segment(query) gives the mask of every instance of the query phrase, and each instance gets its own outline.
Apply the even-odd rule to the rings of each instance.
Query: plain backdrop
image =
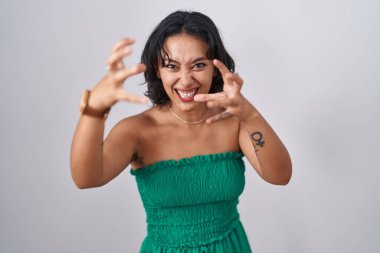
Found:
[[[90,1],[38,1],[0,0],[0,108],[1,112],[0,145],[0,253],[137,252],[146,233],[145,214],[137,189],[134,177],[129,174],[129,168],[103,188],[78,190],[70,178],[69,155],[72,136],[79,116],[78,107],[82,91],[86,88],[92,88],[105,73],[106,60],[114,43],[126,36],[135,38],[134,54],[126,61],[127,65],[137,64],[145,41],[158,22],[173,11],[180,9],[201,11],[213,19],[220,30],[227,49],[235,60],[239,74],[245,81],[243,93],[261,112],[281,138],[291,154],[294,172],[291,182],[286,186],[276,186],[263,182],[246,161],[246,188],[240,198],[239,211],[254,252],[273,253],[380,252],[380,207],[379,188],[380,94],[379,82],[380,34],[380,2],[375,0],[330,0],[308,1],[299,0],[201,1],[146,1]],[[119,103],[112,110],[106,125],[106,133],[121,119],[143,111],[147,106]],[[146,87],[141,76],[126,81],[125,88],[142,95]]]

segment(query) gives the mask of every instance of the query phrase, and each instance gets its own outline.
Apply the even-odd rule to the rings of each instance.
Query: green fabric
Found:
[[[206,252],[219,253],[226,252],[243,253],[252,252],[244,229],[240,221],[237,206],[239,197],[243,191],[245,184],[243,154],[239,152],[227,152],[223,153],[196,156],[189,158],[184,158],[177,161],[173,160],[161,161],[140,169],[129,171],[135,177],[138,188],[146,213],[147,231],[148,233],[141,246],[140,253],[178,253],[182,252],[201,253]]]

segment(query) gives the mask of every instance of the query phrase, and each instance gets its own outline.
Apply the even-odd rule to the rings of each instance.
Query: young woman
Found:
[[[142,54],[142,63],[126,69],[122,60],[131,53],[132,39],[123,39],[114,46],[108,60],[109,72],[91,91],[85,91],[81,104],[81,115],[73,139],[71,153],[71,169],[73,180],[79,188],[99,187],[107,183],[131,165],[130,173],[135,177],[147,216],[147,235],[141,247],[142,252],[252,252],[237,210],[238,199],[244,188],[245,180],[244,175],[245,169],[242,157],[246,157],[258,174],[268,183],[284,185],[290,181],[292,168],[289,154],[283,144],[261,114],[241,93],[243,81],[234,71],[234,62],[225,49],[217,29],[210,18],[198,12],[177,11],[165,18],[155,29],[148,39]],[[122,86],[129,77],[144,73],[148,88],[146,95],[153,103],[153,107],[137,115],[123,119],[116,124],[104,141],[104,125],[109,109],[119,101],[146,103],[146,98],[130,94]]]

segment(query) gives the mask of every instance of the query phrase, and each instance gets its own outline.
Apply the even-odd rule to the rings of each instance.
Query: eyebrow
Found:
[[[210,59],[204,56],[202,57],[200,57],[192,61],[191,63],[193,63],[204,60],[210,60]],[[178,64],[180,64],[179,62],[175,60],[168,57],[164,57],[166,58],[163,60],[168,60],[170,62],[174,62]]]

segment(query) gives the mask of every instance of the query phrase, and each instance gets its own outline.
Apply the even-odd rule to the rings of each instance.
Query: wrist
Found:
[[[110,108],[105,108],[101,109],[93,104],[93,100],[91,98],[91,91],[89,90],[85,90],[83,93],[80,105],[80,111],[81,115],[87,115],[92,117],[101,118],[107,118]]]
[[[244,103],[240,106],[241,109],[239,114],[234,116],[241,122],[241,123],[246,124],[255,120],[259,117],[260,117],[260,113],[259,112],[249,101],[245,99]]]

